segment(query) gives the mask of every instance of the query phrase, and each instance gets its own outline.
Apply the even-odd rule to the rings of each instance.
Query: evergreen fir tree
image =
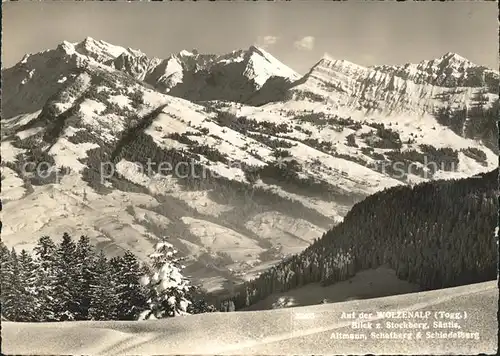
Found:
[[[217,312],[217,310],[215,306],[206,302],[205,300],[201,299],[192,302],[189,306],[187,310],[188,314],[199,314],[206,313]]]
[[[9,281],[11,280],[13,271],[13,265],[12,256],[6,245],[0,240],[0,280],[1,284],[0,297],[0,304],[2,316],[3,317],[6,311],[5,306],[5,301],[6,297],[10,294],[10,287]]]
[[[39,239],[37,244],[34,249],[36,257],[35,262],[37,267],[36,271],[37,279],[37,301],[39,306],[37,319],[40,321],[52,321],[56,320],[54,303],[55,291],[55,270],[56,248],[55,244],[49,236],[44,236]]]
[[[0,240],[0,263],[6,263],[10,261],[11,257],[10,252],[7,246]]]
[[[13,291],[13,287],[10,283],[12,280],[12,276],[14,272],[14,263],[12,254],[2,241],[0,241],[0,259],[1,267],[0,271],[1,281],[1,288],[0,299],[2,311],[2,318],[9,313],[9,299]]]
[[[85,320],[89,318],[89,311],[91,296],[91,285],[93,277],[93,268],[95,264],[95,252],[89,238],[85,236],[81,236],[77,244],[75,252],[76,272],[75,278],[76,286],[75,285],[78,308],[75,318],[79,320]]]
[[[180,264],[181,259],[174,256],[177,252],[169,242],[161,242],[156,245],[155,252],[150,255],[152,271],[141,280],[142,284],[148,288],[148,309],[141,313],[138,319],[156,319],[189,314],[187,310],[190,304],[189,295],[192,290],[188,279],[183,276],[180,272],[184,266]]]
[[[7,283],[8,287],[2,290],[2,313],[8,320],[13,321],[25,322],[32,321],[34,304],[28,296],[30,295],[22,279],[25,266],[27,261],[23,260],[23,265],[22,267],[15,249],[12,249],[11,254],[11,271],[8,275]]]
[[[217,312],[217,308],[213,305],[208,303],[206,300],[206,291],[202,290],[203,289],[199,286],[192,288],[190,293],[189,300],[193,301],[189,306],[187,310],[189,314],[197,314],[213,312]]]
[[[133,253],[126,251],[123,257],[113,259],[112,263],[114,271],[113,272],[113,278],[116,282],[116,293],[119,300],[119,305],[117,311],[117,318],[120,320],[136,320],[141,312],[142,312],[147,308],[146,289],[140,284],[141,272],[141,267],[139,262]]]
[[[77,284],[74,277],[76,276],[77,267],[75,258],[76,246],[70,235],[64,233],[62,241],[57,247],[55,263],[55,279],[54,298],[55,316],[57,320],[74,320],[76,315],[78,314],[78,307],[76,295],[77,293]]]
[[[225,300],[220,303],[219,311],[220,310],[222,312],[228,312],[229,302],[228,300]]]
[[[90,307],[88,313],[91,320],[116,320],[116,312],[119,300],[117,295],[115,282],[112,277],[112,271],[109,262],[105,256],[103,251],[101,250],[97,257],[93,271],[94,275],[92,284],[90,287]]]
[[[19,275],[22,288],[21,300],[18,302],[23,304],[23,310],[24,308],[23,316],[21,321],[36,321],[38,318],[38,311],[40,306],[37,300],[37,285],[36,266],[31,255],[27,251],[23,249],[19,255],[18,259],[19,265]]]

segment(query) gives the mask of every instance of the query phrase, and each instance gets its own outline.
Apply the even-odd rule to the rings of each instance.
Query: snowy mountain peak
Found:
[[[168,56],[164,61],[174,61],[185,64],[188,63],[190,68],[193,63],[198,63],[198,65],[207,62],[207,63],[217,57],[217,55],[211,54],[200,54],[197,49],[188,50],[184,49],[179,52],[174,53]]]
[[[248,48],[247,52],[250,53],[255,53],[259,54],[263,56],[269,55],[268,53],[261,48],[254,45],[252,45]]]
[[[145,55],[141,51],[114,45],[109,43],[102,40],[96,40],[91,37],[86,37],[82,42],[71,43],[64,41],[62,46],[70,50],[72,45],[75,51],[83,55],[91,57],[100,62],[104,62],[109,60],[114,59],[125,53],[126,53],[132,56],[141,56]]]
[[[192,56],[196,55],[192,52],[185,50],[183,50],[179,52],[179,55],[182,56]]]
[[[314,65],[311,70],[307,75],[308,76],[314,75],[315,76],[321,76],[334,77],[339,74],[351,76],[356,74],[368,72],[368,68],[359,65],[349,61],[342,59],[335,59],[328,55],[324,55],[321,60]]]
[[[438,59],[449,61],[448,62],[470,62],[469,60],[463,57],[458,54],[452,52],[448,52]]]
[[[245,59],[248,61],[245,73],[247,77],[254,80],[258,87],[262,87],[268,79],[273,76],[277,76],[286,78],[292,81],[296,80],[300,78],[299,74],[278,60],[272,55],[261,48],[251,45],[245,54]]]
[[[65,52],[65,53],[70,55],[75,53],[75,48],[74,44],[65,40],[60,44],[58,45],[57,50],[59,50]]]
[[[87,36],[84,40],[79,43],[81,43],[86,45],[90,45],[90,46],[97,42],[102,42],[104,41],[100,41],[96,40],[93,38],[89,36]]]

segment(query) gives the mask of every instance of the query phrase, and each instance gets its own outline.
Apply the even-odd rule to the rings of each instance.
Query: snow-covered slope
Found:
[[[42,234],[58,239],[66,230],[74,235],[87,234],[111,255],[129,248],[143,258],[154,242],[163,235],[171,236],[177,249],[191,257],[190,273],[213,289],[250,278],[253,273],[288,254],[298,252],[344,216],[352,205],[373,192],[401,184],[410,184],[434,178],[460,178],[491,170],[498,164],[494,148],[482,137],[468,131],[495,136],[489,124],[495,120],[467,111],[463,128],[438,120],[432,109],[453,103],[435,95],[447,92],[461,105],[471,105],[476,90],[488,91],[488,81],[479,83],[481,87],[451,87],[443,78],[442,64],[419,64],[407,74],[395,67],[367,68],[325,58],[301,79],[267,52],[255,47],[221,56],[183,51],[164,60],[147,57],[144,53],[88,38],[77,44],[65,42],[56,49],[26,56],[21,62],[3,72],[2,153],[3,242],[21,248],[30,248]],[[206,173],[203,179],[190,179],[141,170],[131,162],[141,162],[145,168],[149,159],[157,165],[195,162],[198,169]],[[54,165],[59,171],[44,178],[22,170],[24,161]],[[477,68],[459,59],[460,66],[448,61],[453,73]],[[486,91],[479,103],[485,110],[497,95]],[[238,103],[257,96],[267,104],[260,106]],[[357,108],[375,100],[384,111]],[[272,93],[286,93],[287,101],[274,101]],[[434,171],[423,166],[431,160],[440,164]],[[495,72],[484,70],[485,78],[499,78]],[[472,85],[464,78],[459,84]],[[199,99],[222,99],[206,102]]]
[[[373,299],[295,308],[253,312],[213,313],[162,320],[139,322],[98,322],[22,323],[2,322],[2,350],[8,354],[35,354],[43,355],[66,354],[112,355],[165,354],[229,355],[240,354],[280,355],[287,354],[394,354],[480,354],[496,354],[498,345],[497,325],[498,285],[494,281],[440,290]],[[429,312],[428,319],[415,317],[389,318],[390,312],[405,312]],[[389,328],[389,323],[427,323],[429,329],[409,328]],[[467,315],[467,319],[438,319],[438,312],[458,313],[462,316]],[[373,329],[352,329],[353,321],[372,322]],[[366,339],[353,339],[341,338],[346,334],[365,335]],[[412,334],[411,339],[396,338],[394,334]],[[355,313],[354,319],[342,317],[342,313]],[[360,318],[361,313],[373,313],[371,318]],[[440,335],[454,333],[455,337],[446,338]],[[459,329],[449,326],[454,322],[458,323]],[[375,329],[376,323],[381,323],[381,329]],[[441,322],[443,326],[439,328],[434,322]],[[422,338],[416,338],[419,331]],[[376,313],[387,313],[382,316]]]

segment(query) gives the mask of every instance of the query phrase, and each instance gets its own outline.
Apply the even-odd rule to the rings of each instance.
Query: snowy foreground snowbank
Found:
[[[12,354],[134,355],[153,354],[261,354],[365,354],[369,353],[400,354],[458,354],[497,353],[497,320],[498,290],[496,281],[448,289],[365,300],[265,311],[203,314],[195,316],[179,317],[162,320],[135,322],[87,322],[41,323],[37,324],[2,322],[2,349],[5,354]],[[351,320],[342,317],[342,312],[356,312],[358,318],[361,312],[374,313],[371,319],[374,328],[377,322],[382,324],[383,329],[352,329]],[[381,318],[376,312],[415,311],[431,312],[428,319],[408,318]],[[479,333],[478,339],[455,338],[451,339],[428,338],[427,333],[436,336],[436,332]],[[430,330],[412,329],[388,329],[386,322],[429,323]],[[379,334],[392,332],[413,333],[412,340],[374,338],[371,333]],[[445,319],[435,319],[438,311],[467,314],[466,319],[457,320]],[[456,321],[461,328],[447,328],[439,329],[432,327],[435,321],[449,322]],[[339,339],[339,334],[365,334],[368,338],[355,340]],[[420,331],[423,338],[416,341],[415,336]]]

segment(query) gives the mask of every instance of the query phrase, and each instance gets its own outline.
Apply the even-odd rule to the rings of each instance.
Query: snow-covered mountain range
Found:
[[[262,49],[253,47],[223,55],[201,54],[194,50],[177,53],[165,59],[150,58],[143,52],[88,38],[79,43],[62,42],[57,48],[25,56],[17,65],[3,70],[2,111],[2,241],[20,248],[29,248],[42,234],[60,238],[63,232],[87,234],[111,255],[127,248],[145,258],[155,241],[163,235],[171,236],[171,242],[191,259],[188,271],[209,289],[229,287],[256,274],[285,255],[300,251],[332,225],[338,223],[354,203],[381,189],[436,178],[460,178],[491,170],[498,165],[496,135],[499,73],[451,53],[432,60],[398,66],[363,67],[347,61],[324,57],[303,77]],[[210,173],[203,179],[185,179],[176,174],[166,176],[157,170],[160,162],[175,164],[194,161],[198,171]],[[25,162],[48,162],[60,170],[45,177],[24,170]],[[156,165],[149,174],[131,162],[147,165],[148,160]]]
[[[411,112],[416,114],[429,113],[434,113],[436,109],[449,106],[461,108],[465,105],[472,106],[478,101],[477,96],[484,95],[484,100],[494,101],[498,94],[498,73],[487,68],[475,65],[466,59],[456,54],[448,53],[439,58],[415,64],[407,64],[400,66],[385,66],[365,67],[343,60],[332,59],[327,56],[320,60],[302,80],[301,84],[295,86],[291,92],[309,92],[318,95],[330,105],[337,107],[347,107],[370,112]]]

